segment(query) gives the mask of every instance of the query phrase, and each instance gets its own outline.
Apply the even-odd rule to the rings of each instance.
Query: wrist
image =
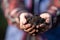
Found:
[[[7,13],[7,18],[13,22],[17,21],[15,19],[15,18],[19,18],[20,14],[25,13],[23,12],[27,12],[28,11],[18,8],[13,9],[8,15]]]

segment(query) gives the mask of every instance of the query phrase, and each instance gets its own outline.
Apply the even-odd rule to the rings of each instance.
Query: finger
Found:
[[[33,25],[32,27],[26,30],[25,28],[24,31],[29,32],[35,27]]]
[[[36,32],[39,32],[38,28],[37,30],[36,28]]]
[[[32,34],[34,36],[37,34]]]
[[[26,27],[24,25],[20,24],[20,29],[24,29]]]
[[[48,13],[42,13],[40,16],[40,17],[45,19],[50,17],[52,16]],[[47,15],[47,16],[46,17],[46,15]]]
[[[47,26],[44,24],[40,24],[40,28],[41,27]]]
[[[51,21],[51,18],[49,18],[51,17],[47,18],[45,22],[48,23],[52,22]]]
[[[39,25],[37,25],[36,28],[39,28]]]
[[[25,27],[25,29],[27,29],[31,27],[31,24],[26,24]]]
[[[25,24],[26,22],[26,20],[24,16],[25,16],[25,14],[21,14],[20,17],[20,23],[21,23]]]
[[[30,32],[28,33],[31,34],[35,33],[35,29]]]

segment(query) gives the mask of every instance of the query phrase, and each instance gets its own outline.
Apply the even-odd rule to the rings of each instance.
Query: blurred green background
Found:
[[[0,6],[0,40],[4,40],[5,33],[7,25],[7,22],[4,16],[3,12],[1,8],[1,4]]]

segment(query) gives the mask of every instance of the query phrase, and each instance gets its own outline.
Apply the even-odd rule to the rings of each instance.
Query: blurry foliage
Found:
[[[0,7],[0,40],[3,40],[4,38],[7,25],[7,22],[3,14],[3,12],[1,8],[1,5]]]

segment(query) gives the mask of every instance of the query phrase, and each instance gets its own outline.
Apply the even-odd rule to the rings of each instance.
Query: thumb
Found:
[[[20,17],[20,23],[25,24],[27,22],[25,17],[24,14],[21,14]]]

